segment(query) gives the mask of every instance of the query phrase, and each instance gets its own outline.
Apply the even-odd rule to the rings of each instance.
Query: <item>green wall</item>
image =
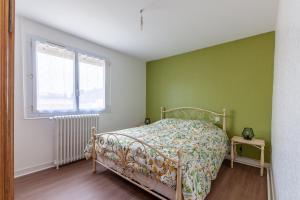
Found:
[[[269,161],[270,153],[271,118],[272,106],[272,90],[274,55],[275,33],[273,32],[263,34],[195,51],[162,59],[148,62],[147,65],[147,115],[153,121],[159,120],[160,116],[160,107],[164,106],[168,108],[183,106],[192,106],[210,109],[217,111],[222,111],[222,108],[226,108],[229,114],[228,127],[228,132],[229,136],[240,135],[244,127],[253,127],[256,138],[261,138],[266,140],[266,160]],[[242,151],[238,149],[239,154],[253,158],[259,158],[259,151],[252,147],[243,146]]]

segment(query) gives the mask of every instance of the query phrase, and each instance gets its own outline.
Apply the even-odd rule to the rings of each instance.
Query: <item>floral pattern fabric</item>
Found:
[[[209,192],[211,187],[211,181],[215,179],[226,154],[229,150],[229,141],[225,132],[214,124],[206,121],[198,120],[164,119],[149,125],[112,132],[130,136],[140,140],[158,150],[169,158],[177,161],[177,151],[180,149],[182,153],[182,158],[181,162],[182,168],[182,181],[183,195],[185,200],[203,200]],[[131,156],[135,161],[131,163],[133,169],[147,176],[150,176],[175,189],[176,187],[176,166],[171,162],[159,156],[148,147],[146,147],[149,153],[140,155],[136,160],[135,155],[142,153],[137,150],[141,150],[140,144],[136,143],[130,145],[133,139],[123,136],[118,136],[118,146],[113,139],[108,139],[106,134],[106,142],[102,141],[103,137],[97,138],[96,147],[96,151],[98,155],[105,155],[106,158],[117,162],[120,158],[120,153],[124,152],[124,148],[129,148]],[[90,157],[91,153],[91,140],[85,151],[86,157]]]

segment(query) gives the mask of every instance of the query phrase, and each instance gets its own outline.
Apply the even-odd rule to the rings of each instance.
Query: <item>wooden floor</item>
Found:
[[[108,171],[99,167],[96,175],[91,173],[91,162],[87,161],[81,161],[62,167],[60,170],[50,169],[15,179],[15,199],[18,200],[101,200],[152,200],[156,198],[147,193],[130,183]],[[263,178],[259,176],[259,169],[235,163],[234,169],[230,169],[229,162],[225,160],[219,172],[218,177],[213,183],[211,191],[206,200],[267,200],[267,185],[266,174]]]

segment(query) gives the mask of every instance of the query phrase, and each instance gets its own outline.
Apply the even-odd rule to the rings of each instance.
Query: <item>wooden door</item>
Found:
[[[13,130],[14,108],[14,40],[14,22],[15,16],[14,9],[14,0],[1,0],[0,9],[0,33],[1,31],[0,42],[1,46],[0,53],[0,200],[13,200],[14,196],[13,195],[14,165],[13,158]]]

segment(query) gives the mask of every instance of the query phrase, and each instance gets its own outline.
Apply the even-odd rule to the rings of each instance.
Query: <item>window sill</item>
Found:
[[[31,113],[25,114],[24,119],[27,120],[31,120],[46,119],[50,119],[55,116],[59,116],[74,115],[84,115],[95,114],[99,114],[99,115],[111,113],[111,110],[109,109],[104,109],[106,110],[96,112],[94,111],[79,112],[75,112],[57,113]]]

